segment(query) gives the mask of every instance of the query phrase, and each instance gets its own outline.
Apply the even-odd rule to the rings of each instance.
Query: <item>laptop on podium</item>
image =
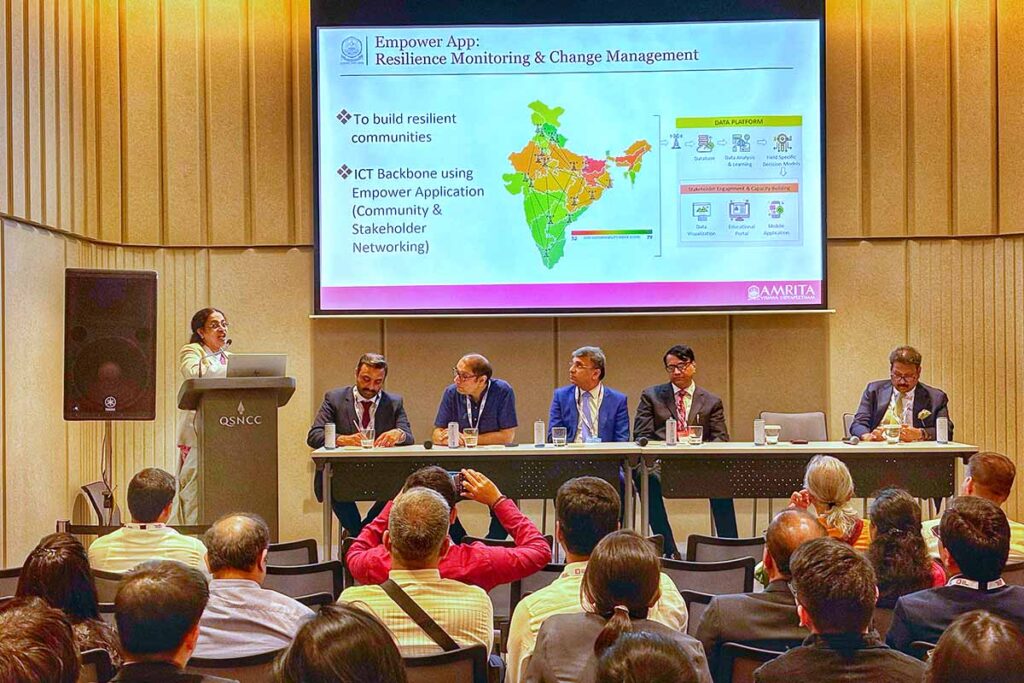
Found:
[[[287,354],[259,353],[234,353],[230,355],[227,370],[227,377],[285,377]]]

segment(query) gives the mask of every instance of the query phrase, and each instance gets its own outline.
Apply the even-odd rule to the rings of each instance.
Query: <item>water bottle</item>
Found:
[[[336,448],[336,425],[333,423],[328,423],[324,425],[324,449],[332,449]]]
[[[666,420],[665,427],[665,442],[666,446],[677,446],[677,421],[671,417]]]
[[[761,446],[766,445],[766,435],[765,431],[766,421],[762,419],[755,419],[753,423],[753,433],[754,445]]]
[[[537,447],[543,447],[546,442],[546,435],[545,424],[543,420],[539,419],[535,421],[533,434],[534,438],[534,445]]]
[[[949,443],[949,438],[948,430],[949,426],[949,421],[947,417],[938,417],[936,420],[936,441],[939,443]]]
[[[448,448],[458,448],[459,444],[459,422],[450,422],[448,425]]]

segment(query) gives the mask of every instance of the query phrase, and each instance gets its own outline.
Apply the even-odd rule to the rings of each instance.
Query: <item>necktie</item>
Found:
[[[895,410],[897,419],[902,423],[904,414],[904,394],[897,391],[898,397],[896,404],[896,410]]]
[[[592,408],[591,404],[592,398],[592,394],[588,391],[583,393],[582,398],[582,436],[583,442],[588,442],[593,436],[591,425],[592,425]]]
[[[369,427],[370,423],[370,409],[372,401],[362,400],[360,401],[362,408],[361,425],[364,429]]]
[[[677,411],[679,418],[677,421],[677,435],[683,435],[688,433],[688,427],[684,397],[688,395],[688,391],[684,390],[676,393],[676,401]]]

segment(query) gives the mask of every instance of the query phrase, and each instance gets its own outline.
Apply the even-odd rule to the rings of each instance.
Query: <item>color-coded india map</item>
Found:
[[[607,151],[603,159],[578,154],[565,147],[567,138],[559,132],[559,117],[566,111],[561,107],[551,108],[538,100],[528,105],[532,111],[531,120],[536,128],[535,134],[522,150],[510,154],[508,158],[516,172],[502,175],[507,190],[512,194],[521,194],[527,223],[545,266],[550,269],[563,257],[568,226],[574,222],[612,186],[609,164],[625,169],[623,175],[634,183],[644,155],[652,150],[647,140],[636,140],[619,156],[612,156]]]

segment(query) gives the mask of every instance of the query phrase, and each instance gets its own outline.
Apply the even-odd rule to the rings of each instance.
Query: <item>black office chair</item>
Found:
[[[268,652],[244,657],[230,658],[208,658],[194,657],[190,658],[186,667],[186,672],[196,674],[220,677],[244,683],[265,683],[271,679],[274,660],[284,650],[276,650]]]
[[[343,564],[336,560],[306,565],[284,566],[267,566],[267,574],[262,587],[296,598],[322,592],[330,593],[337,600],[343,589]]]
[[[716,595],[747,592],[752,592],[753,586],[755,563],[753,558],[745,557],[721,562],[695,562],[661,559],[662,571],[671,578],[679,590],[691,590]]]
[[[754,679],[753,672],[763,664],[770,661],[779,656],[780,652],[751,647],[736,643],[728,642],[723,645],[721,649],[717,674],[714,678],[716,683],[753,683]]]
[[[80,657],[81,667],[77,683],[106,683],[114,677],[115,670],[109,654],[105,649],[91,649],[81,652]]]
[[[0,569],[0,597],[15,596],[20,574],[21,567],[13,567],[15,568]]]
[[[488,683],[488,654],[484,645],[475,645],[448,652],[431,655],[404,657],[403,661],[405,665],[408,683],[435,683],[440,680],[449,683]]]
[[[689,590],[680,591],[687,609],[687,634],[695,637],[702,616],[714,596],[706,593]]]
[[[315,539],[304,539],[296,541],[279,543],[271,543],[268,551],[267,564],[278,566],[291,566],[313,564],[319,562],[317,543]]]
[[[746,557],[752,557],[757,562],[762,561],[765,542],[764,537],[742,538],[725,538],[695,534],[690,534],[687,539],[686,552],[686,560],[692,562],[716,562]]]

